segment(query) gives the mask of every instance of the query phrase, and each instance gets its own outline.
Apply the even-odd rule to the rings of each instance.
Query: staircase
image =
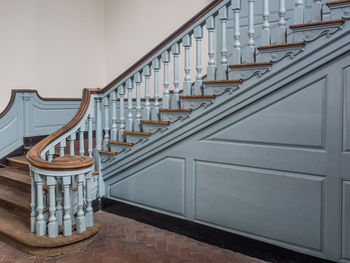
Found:
[[[3,237],[30,253],[38,255],[56,255],[75,247],[80,248],[94,240],[100,224],[93,219],[92,200],[104,197],[243,235],[307,254],[340,262],[350,262],[349,214],[350,178],[338,171],[338,166],[347,171],[347,141],[340,151],[343,127],[340,120],[349,116],[341,111],[339,104],[347,111],[347,102],[340,99],[347,91],[345,86],[350,48],[349,0],[329,1],[281,1],[270,9],[268,0],[261,1],[262,25],[255,24],[255,1],[215,0],[178,30],[103,89],[84,89],[80,109],[71,121],[33,147],[26,156],[30,166],[22,157],[8,161],[21,169],[1,169],[1,233]],[[203,59],[207,59],[206,74],[202,75]],[[205,37],[208,43],[207,50],[201,50]],[[191,66],[191,53],[194,49],[195,65]],[[180,73],[180,59],[181,51],[184,71]],[[160,95],[160,80],[163,84],[162,99]],[[132,102],[134,90],[136,95],[136,104]],[[169,72],[174,75],[170,85]],[[185,82],[179,84],[181,73]],[[242,37],[244,29],[248,39]]]

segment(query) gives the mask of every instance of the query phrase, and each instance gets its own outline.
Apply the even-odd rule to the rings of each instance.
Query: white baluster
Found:
[[[101,104],[101,98],[97,98],[95,99],[96,109],[96,148],[97,150],[101,150],[102,148],[102,129]]]
[[[92,157],[93,147],[93,115],[91,112],[88,117],[88,151],[89,157]]]
[[[128,113],[127,130],[129,131],[133,131],[133,104],[132,97],[133,81],[134,80],[130,79],[128,81]]]
[[[269,0],[264,0],[263,7],[263,25],[262,27],[263,29],[261,37],[261,44],[262,46],[266,46],[270,45],[270,32],[269,13]]]
[[[134,77],[136,84],[136,111],[134,131],[141,131],[141,94],[141,90],[142,74],[139,72],[137,72]]]
[[[86,229],[86,222],[85,215],[83,209],[84,200],[83,195],[83,187],[84,179],[84,174],[79,174],[77,177],[77,183],[78,201],[78,209],[76,221],[76,228],[78,233],[84,232]]]
[[[143,73],[145,77],[145,100],[144,119],[146,120],[151,120],[151,116],[150,97],[150,82],[151,70],[150,65],[146,65],[143,70]]]
[[[208,31],[208,54],[209,60],[208,58],[207,75],[207,80],[215,80],[215,76],[216,72],[214,56],[215,55],[214,46],[214,34],[215,24],[215,20],[213,16],[210,16],[206,21],[206,27]]]
[[[44,219],[43,211],[44,207],[43,196],[43,176],[37,173],[34,173],[35,185],[36,183],[37,191],[37,205],[36,210],[37,208],[36,226],[35,228],[36,230],[36,234],[37,236],[41,236],[46,235],[46,223]]]
[[[174,73],[173,71],[174,77],[174,87],[173,100],[172,98],[173,104],[173,108],[178,108],[180,107],[179,92],[179,63],[180,47],[179,43],[175,43],[172,47],[172,52],[174,60],[173,61],[173,67]]]
[[[92,200],[92,196],[91,198],[92,192],[92,172],[89,172],[86,176],[86,214],[85,213],[86,221],[86,226],[89,227],[93,226],[94,221],[93,217]]]
[[[162,60],[164,67],[164,72],[163,70],[164,76],[164,86],[162,102],[162,108],[167,109],[168,109],[170,105],[169,98],[170,98],[169,93],[169,79],[168,68],[170,60],[170,53],[167,49],[162,55]]]
[[[51,162],[52,162],[55,149],[53,148],[51,148],[48,152],[48,161]]]
[[[202,93],[202,89],[201,91],[202,85],[202,76],[201,72],[202,70],[201,45],[201,41],[203,37],[203,31],[202,26],[199,26],[194,29],[194,37],[196,41],[196,71],[197,71],[195,84],[194,85],[193,94],[196,95],[201,95]]]
[[[294,17],[294,24],[303,24],[304,22],[304,9],[303,0],[295,0]]]
[[[109,120],[109,96],[108,96],[104,98],[104,133],[103,148],[104,150],[108,150],[108,143],[110,139],[110,135]]]
[[[221,56],[220,65],[218,66],[217,75],[217,79],[222,80],[228,79],[227,78],[227,49],[226,36],[227,32],[226,28],[227,18],[227,7],[225,6],[219,10],[219,18],[221,25]]]
[[[312,20],[313,22],[317,22],[322,20],[322,1],[320,0],[313,0],[312,13]]]
[[[74,133],[72,134],[68,137],[68,139],[70,147],[70,156],[74,156],[75,154],[75,146],[76,134]]]
[[[282,44],[286,43],[286,29],[287,31],[285,17],[286,13],[285,4],[285,0],[280,0],[279,3],[280,3],[279,18],[279,24],[277,34],[277,38],[278,44]]]
[[[56,216],[58,224],[58,225],[62,225],[63,221],[63,210],[62,203],[63,199],[62,192],[62,182],[61,178],[59,178],[57,179],[56,194],[56,198],[57,202],[56,209]]]
[[[154,70],[154,101],[153,114],[153,118],[151,119],[158,121],[159,119],[159,76],[160,64],[160,60],[159,58],[155,58],[152,63],[152,66]]]
[[[184,68],[185,74],[183,88],[183,94],[186,95],[191,95],[192,86],[190,72],[191,69],[190,64],[190,49],[192,44],[192,40],[191,35],[186,35],[182,40],[183,45],[185,50],[185,59]]]
[[[48,226],[48,234],[49,238],[53,238],[57,237],[58,233],[58,224],[56,216],[56,209],[55,190],[57,182],[55,177],[49,176],[47,178],[47,184],[49,188],[49,210],[50,214]]]
[[[254,26],[254,0],[248,0],[248,44],[247,57],[247,61],[248,63],[252,63],[255,62],[255,48],[254,33],[255,35]]]
[[[118,140],[122,142],[124,141],[125,122],[124,109],[124,100],[125,88],[125,84],[121,84],[123,85],[119,87],[120,107],[120,123],[118,135]]]
[[[232,56],[233,56],[232,64],[241,64],[241,52],[240,33],[240,19],[241,1],[239,0],[233,0],[231,1],[234,17],[234,35],[233,33],[234,39],[234,45],[233,52]]]
[[[115,90],[111,93],[112,109],[112,117],[111,134],[111,140],[116,141],[117,139],[117,131],[118,133],[117,126],[117,90]]]
[[[82,156],[84,156],[85,151],[84,138],[85,125],[83,122],[82,126],[79,131],[79,154]]]
[[[72,226],[71,207],[71,200],[70,196],[71,188],[71,177],[69,176],[64,176],[62,180],[63,180],[64,192],[64,209],[63,228],[63,235],[66,236],[71,236],[72,234]]]
[[[32,171],[30,171],[31,187],[31,201],[30,205],[31,209],[31,221],[30,219],[31,232],[36,232],[36,211],[36,186],[34,178],[34,172]]]
[[[60,157],[64,156],[65,154],[66,140],[64,140],[60,142],[58,148],[59,146],[59,151]]]

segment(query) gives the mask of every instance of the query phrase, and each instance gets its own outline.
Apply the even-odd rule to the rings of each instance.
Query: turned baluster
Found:
[[[241,4],[240,0],[233,0],[231,1],[234,17],[234,35],[233,33],[234,39],[234,45],[233,52],[232,57],[233,55],[232,63],[235,64],[241,64],[241,52],[240,33],[240,16]]]
[[[104,150],[108,150],[108,143],[110,139],[110,135],[109,120],[109,96],[108,96],[104,98],[104,133],[103,148]]]
[[[86,226],[89,227],[93,226],[93,217],[92,200],[92,196],[91,198],[92,190],[92,172],[89,172],[86,177],[86,211],[85,215],[86,221]]]
[[[248,0],[248,44],[247,57],[247,61],[248,63],[252,63],[255,62],[255,48],[254,33],[255,35],[254,26],[254,0]]]
[[[71,134],[68,138],[70,149],[69,147],[69,152],[70,156],[74,156],[75,154],[74,143],[76,139],[76,134],[75,132]]]
[[[304,11],[303,0],[295,0],[294,17],[294,24],[303,24],[304,22]]]
[[[88,117],[88,151],[89,157],[92,157],[93,149],[93,115],[91,112]]]
[[[170,99],[169,92],[169,76],[168,71],[170,59],[170,53],[167,49],[162,55],[162,60],[164,68],[163,70],[164,76],[163,75],[164,86],[162,102],[162,108],[167,109],[169,109],[169,97]]]
[[[101,107],[101,98],[97,98],[95,99],[96,109],[96,148],[97,150],[101,150],[102,148],[102,124]]]
[[[121,84],[123,85],[119,87],[119,91],[120,111],[120,123],[118,136],[118,140],[122,142],[124,141],[125,122],[124,109],[124,100],[125,88],[125,84]]]
[[[159,76],[160,64],[160,60],[159,58],[155,58],[152,62],[152,67],[154,71],[154,101],[153,114],[152,119],[158,121],[159,119]]]
[[[270,16],[269,9],[269,0],[264,0],[263,7],[263,22],[261,40],[261,44],[262,46],[266,46],[270,45],[270,31],[269,14]]]
[[[206,21],[206,27],[208,31],[208,54],[209,60],[208,58],[207,75],[207,80],[215,80],[215,76],[216,72],[214,56],[215,55],[214,46],[214,36],[215,24],[215,20],[213,16],[210,16]]]
[[[49,188],[49,214],[50,212],[48,227],[48,234],[49,238],[53,238],[57,237],[58,233],[58,224],[56,216],[56,209],[55,190],[57,182],[56,178],[51,176],[48,176],[47,179],[47,184]]]
[[[35,227],[37,236],[41,236],[46,235],[46,223],[44,219],[43,211],[44,207],[43,196],[43,176],[37,173],[34,173],[35,184],[36,184],[37,189],[36,194],[37,192],[37,205],[36,209],[37,213],[36,221],[36,225]]]
[[[36,195],[36,186],[35,182],[34,175],[33,171],[30,171],[31,187],[31,201],[30,205],[31,209],[31,221],[30,219],[31,232],[36,232]]]
[[[313,0],[312,11],[312,20],[313,22],[317,22],[322,20],[322,1],[320,0]]]
[[[63,235],[66,236],[71,236],[72,234],[72,226],[71,207],[71,200],[70,196],[71,188],[71,177],[69,176],[65,176],[61,179],[63,180],[64,192],[64,208],[63,227]]]
[[[117,126],[117,90],[115,90],[111,93],[111,97],[112,117],[111,134],[111,140],[116,141],[117,139],[117,131],[118,133]]]
[[[286,0],[280,0],[279,3],[280,7],[279,12],[279,19],[277,33],[277,38],[278,44],[282,44],[286,43],[286,29],[287,31],[286,25],[285,14],[286,16],[285,1]]]
[[[56,216],[58,224],[58,225],[62,225],[63,221],[63,210],[62,203],[63,199],[62,192],[62,179],[60,178],[57,179],[56,192],[56,198],[57,202],[56,209]]]
[[[48,152],[48,156],[47,160],[50,162],[52,162],[55,149],[53,148],[51,148]]]
[[[141,88],[142,76],[140,72],[137,72],[134,77],[136,84],[136,108],[135,123],[134,130],[137,131],[141,131],[141,110]]]
[[[221,55],[220,64],[218,67],[217,75],[217,79],[222,80],[228,79],[227,78],[227,49],[226,36],[227,32],[226,28],[227,18],[227,7],[225,6],[219,10],[219,18],[221,25]]]
[[[145,103],[144,116],[145,120],[151,120],[151,115],[150,98],[150,82],[151,70],[150,65],[144,66],[143,73],[145,77]]]
[[[64,140],[60,142],[58,148],[59,146],[59,153],[60,157],[64,156],[65,154],[66,140]]]
[[[129,131],[133,131],[133,104],[132,97],[133,81],[134,80],[130,79],[126,82],[128,82],[128,88],[127,86],[128,92],[128,112],[127,129]]]
[[[172,104],[173,108],[178,108],[180,107],[179,94],[179,63],[180,47],[179,43],[175,43],[172,47],[172,52],[174,60],[173,61],[174,73],[173,71],[174,79],[174,90],[172,102],[174,102]]]
[[[80,233],[85,231],[86,229],[86,222],[85,215],[83,209],[84,202],[83,193],[83,185],[85,178],[84,179],[85,175],[83,174],[79,174],[77,177],[77,182],[78,206],[78,210],[76,220],[76,231]]]
[[[81,128],[79,130],[79,154],[82,156],[84,156],[85,151],[84,146],[85,148],[84,143],[84,135],[85,127],[85,123],[83,123]]]
[[[194,85],[193,94],[196,95],[201,95],[202,93],[201,89],[202,85],[202,73],[201,75],[202,68],[201,45],[201,41],[203,37],[203,31],[202,26],[199,26],[194,29],[194,37],[196,41],[196,71],[197,71],[195,84]]]
[[[184,48],[185,55],[184,68],[185,74],[184,79],[183,90],[183,94],[186,95],[191,95],[192,86],[190,72],[191,69],[190,64],[190,49],[192,44],[192,40],[191,35],[187,34],[189,35],[184,36],[182,40],[182,41]]]

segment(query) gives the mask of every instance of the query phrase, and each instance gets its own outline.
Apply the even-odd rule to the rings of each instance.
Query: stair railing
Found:
[[[27,158],[30,163],[30,174],[32,182],[31,221],[31,231],[40,236],[47,235],[52,238],[57,237],[63,225],[63,236],[72,236],[73,226],[79,232],[83,232],[88,227],[93,225],[92,199],[104,195],[103,179],[100,171],[100,163],[99,152],[109,153],[109,141],[112,140],[125,141],[124,131],[141,131],[141,119],[159,121],[159,113],[161,109],[178,109],[180,105],[180,86],[182,86],[182,95],[202,95],[203,74],[208,80],[226,80],[228,63],[228,43],[232,43],[231,63],[239,64],[243,61],[242,56],[241,29],[240,24],[241,0],[215,0],[160,44],[102,90],[84,90],[81,105],[74,118],[65,126],[47,137],[29,151]],[[256,59],[256,29],[254,21],[254,8],[255,0],[248,0],[248,44],[245,51],[247,55],[246,62],[254,63]],[[277,32],[277,44],[286,43],[287,30],[285,0],[279,0],[279,18]],[[263,0],[263,23],[261,27],[261,40],[264,45],[271,45],[269,17],[269,0]],[[303,23],[303,0],[295,0],[295,22]],[[207,55],[206,75],[202,71],[204,66],[202,45],[205,34],[207,36],[208,49],[204,51]],[[320,1],[314,1],[313,12],[313,19],[318,22],[321,18]],[[233,12],[234,28],[232,36],[227,35],[227,25],[229,12]],[[179,58],[184,60],[184,83],[180,84]],[[193,71],[190,64],[193,38],[195,42],[195,66]],[[163,81],[162,100],[160,102],[160,76],[161,72]],[[222,45],[215,50],[215,32],[221,32],[217,36],[217,42]],[[169,66],[172,61],[173,79],[169,78]],[[133,92],[136,88],[136,108],[133,103]],[[92,188],[98,182],[98,194]],[[141,98],[141,91],[144,87],[146,96]],[[48,198],[44,194],[44,187],[48,188]],[[195,79],[191,79],[191,70],[195,75]],[[153,103],[151,99],[151,90],[153,86]],[[168,89],[174,86],[173,93]],[[93,173],[99,175],[95,179]],[[141,99],[145,101],[142,107]],[[207,31],[204,35],[204,27]],[[48,213],[46,208],[48,202]]]

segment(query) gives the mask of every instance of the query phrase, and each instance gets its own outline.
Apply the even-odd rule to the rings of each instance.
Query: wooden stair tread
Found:
[[[169,122],[167,121],[159,121],[145,120],[141,120],[141,123],[145,124],[149,124],[164,125],[169,125]]]
[[[336,19],[334,20],[320,21],[316,22],[312,22],[303,24],[299,24],[291,25],[290,27],[291,29],[296,28],[306,27],[311,26],[315,26],[328,24],[343,23],[346,21],[343,19]]]
[[[114,152],[102,150],[99,150],[99,153],[112,155],[116,155],[118,153]]]
[[[9,161],[10,161],[23,164],[29,165],[29,163],[24,154],[23,156],[10,157],[6,159]]]
[[[296,42],[292,43],[278,44],[273,45],[263,46],[261,46],[257,47],[258,50],[268,49],[273,48],[288,47],[292,47],[296,46],[305,45],[305,43],[303,42]]]
[[[189,109],[161,109],[158,111],[163,112],[190,112],[193,110]]]
[[[133,144],[132,143],[117,141],[113,141],[111,140],[107,143],[119,145],[129,146],[133,146]]]
[[[186,96],[180,96],[181,99],[209,99],[216,98],[216,95],[190,95]]]
[[[149,136],[152,134],[147,132],[142,132],[128,131],[124,131],[124,134],[136,135],[145,136]]]
[[[339,4],[344,3],[350,2],[350,0],[334,0],[336,1],[331,1],[326,3],[327,6]]]
[[[93,170],[92,175],[98,175],[100,173],[98,171],[94,171]]]
[[[223,84],[227,83],[225,84],[236,83],[242,83],[243,81],[239,79],[240,80],[219,80],[207,81],[203,81],[203,84]]]
[[[254,66],[268,66],[272,65],[272,62],[255,62],[257,63],[253,63],[237,64],[230,65],[227,67],[232,68],[236,68]]]
[[[22,215],[29,215],[31,209],[30,206],[31,194],[27,192],[20,191],[20,190],[13,187],[8,186],[4,185],[0,185],[0,207],[4,208],[8,210],[13,211],[12,213],[17,213],[17,212]]]
[[[19,169],[7,168],[1,168],[0,171],[0,178],[2,177],[8,179],[16,181],[27,184],[31,185],[31,180],[28,172]]]

